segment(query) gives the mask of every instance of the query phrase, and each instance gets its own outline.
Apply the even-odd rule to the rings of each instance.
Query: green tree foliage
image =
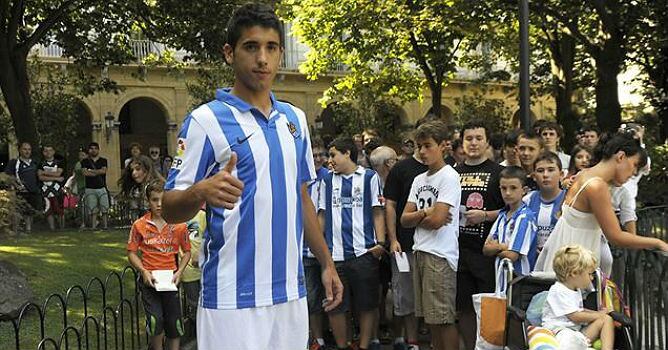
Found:
[[[504,100],[494,99],[487,99],[480,93],[478,92],[471,96],[466,96],[455,99],[455,104],[457,108],[454,114],[455,124],[460,127],[470,120],[481,118],[489,123],[488,127],[492,134],[504,134],[510,128],[512,115],[513,113],[511,108],[507,106]]]
[[[91,79],[92,75],[84,74],[76,67],[62,66],[58,64],[51,64],[42,62],[35,57],[31,59],[28,68],[29,79],[31,83],[30,87],[31,105],[31,114],[35,121],[37,134],[37,142],[33,143],[34,155],[39,158],[39,146],[48,144],[54,146],[58,152],[66,155],[68,159],[76,159],[76,151],[82,136],[79,131],[82,103],[79,96],[87,95],[87,90],[95,89],[96,81]],[[14,131],[9,115],[0,113],[0,142],[5,143],[9,141],[9,135]]]
[[[398,136],[407,127],[401,124],[401,116],[403,113],[401,106],[392,101],[384,100],[376,100],[367,105],[355,104],[351,102],[338,102],[330,104],[328,108],[333,118],[333,127],[331,130],[323,131],[321,137],[328,139],[332,139],[342,135],[353,135],[357,133],[361,133],[364,129],[372,129],[377,131],[383,142],[390,144],[394,144],[399,142]]]
[[[532,10],[557,21],[564,28],[564,32],[577,42],[594,62],[595,72],[595,111],[597,124],[604,131],[615,131],[621,123],[621,107],[619,102],[617,77],[627,66],[632,45],[631,40],[638,35],[643,19],[643,8],[655,0],[628,1],[624,0],[596,0],[588,1],[566,0],[542,0],[532,2]]]
[[[284,0],[279,7],[279,12],[287,21],[292,21],[294,34],[312,49],[301,69],[309,78],[314,79],[331,71],[343,64],[349,70],[342,76],[336,78],[333,86],[324,95],[323,104],[333,98],[345,101],[355,101],[370,90],[377,99],[396,98],[403,102],[421,99],[423,87],[428,87],[432,94],[432,104],[436,114],[440,113],[443,86],[456,70],[460,54],[467,52],[478,45],[480,29],[475,19],[483,14],[472,10],[478,2],[463,0],[432,0],[399,2],[391,0],[374,1],[364,0]]]
[[[640,28],[637,32],[637,36],[630,40],[633,47],[632,60],[641,67],[644,73],[642,81],[646,98],[655,110],[659,117],[657,122],[660,124],[658,133],[661,144],[668,139],[668,0],[649,1],[643,8],[645,20],[640,23]]]
[[[213,63],[207,66],[201,66],[197,68],[197,79],[193,82],[187,82],[186,85],[189,93],[193,100],[192,107],[194,108],[202,104],[206,103],[215,99],[215,93],[216,89],[230,85],[234,80],[233,72],[230,67],[222,63]]]
[[[0,5],[0,86],[17,138],[22,141],[28,141],[34,144],[38,141],[37,123],[33,115],[31,88],[28,70],[28,62],[30,53],[37,44],[58,44],[64,51],[64,55],[73,58],[75,63],[80,67],[79,74],[85,75],[88,67],[101,66],[109,64],[123,64],[133,59],[132,48],[130,44],[131,36],[137,29],[137,18],[146,14],[147,4],[141,0],[37,0],[28,2],[24,0],[1,0]],[[109,86],[108,81],[102,80],[96,87],[103,89],[113,89],[113,84]]]

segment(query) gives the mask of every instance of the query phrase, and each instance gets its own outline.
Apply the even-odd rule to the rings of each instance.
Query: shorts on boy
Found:
[[[432,254],[420,251],[414,251],[415,265],[414,279],[415,305],[415,313],[417,317],[424,317],[425,323],[434,325],[453,324],[457,321],[455,298],[456,300],[457,275],[446,259]]]
[[[108,210],[110,205],[107,190],[106,188],[92,189],[86,187],[84,196],[85,200],[85,204],[87,213],[98,213],[96,212],[106,213]]]
[[[378,299],[380,283],[379,274],[379,262],[371,253],[367,253],[358,257],[343,261],[335,262],[337,272],[344,288],[342,303],[329,313],[335,314],[342,313],[349,311],[352,303],[354,309],[359,312],[364,312],[373,310],[378,307],[379,301]]]
[[[323,312],[322,302],[325,297],[324,288],[322,284],[321,273],[321,267],[317,259],[308,257],[303,258],[304,273],[307,292],[307,301],[309,314],[317,314]]]
[[[53,197],[50,197],[45,199],[49,201],[49,209],[46,215],[51,215],[60,216],[64,214],[63,205],[63,196],[61,195],[57,195]]]
[[[391,264],[392,270],[392,285],[393,297],[394,315],[401,317],[415,313],[415,299],[413,277],[415,267],[414,256],[413,252],[404,252],[409,263],[410,268],[409,272],[399,272],[394,256],[393,255]]]
[[[149,336],[155,336],[164,333],[167,338],[178,338],[184,335],[184,331],[183,324],[181,318],[181,308],[179,296],[177,291],[172,291],[158,292],[153,288],[144,284],[143,281],[138,281],[141,291],[141,296],[146,316],[146,330]]]

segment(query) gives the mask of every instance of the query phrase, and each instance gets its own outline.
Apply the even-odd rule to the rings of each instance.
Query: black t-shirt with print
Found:
[[[478,165],[472,166],[464,164],[456,165],[455,170],[459,173],[462,191],[461,204],[465,206],[467,210],[480,210],[491,211],[501,209],[504,205],[499,186],[499,176],[504,167],[488,159],[484,162]],[[494,222],[489,221],[478,225],[460,227],[459,234],[459,243],[460,249],[465,248],[482,254],[482,248]]]
[[[387,178],[384,189],[384,195],[385,199],[389,199],[396,202],[396,224],[397,238],[403,251],[411,252],[414,242],[413,238],[414,232],[414,228],[405,228],[401,226],[400,221],[401,215],[406,205],[413,181],[416,176],[427,171],[429,167],[417,161],[414,157],[410,157],[395,164],[391,170]]]
[[[85,184],[86,188],[91,189],[98,189],[106,187],[106,175],[102,174],[103,175],[91,176],[93,177],[85,176]],[[98,170],[102,168],[107,167],[107,160],[101,157],[96,161],[91,160],[93,159],[88,158],[81,160],[81,164],[84,169]]]

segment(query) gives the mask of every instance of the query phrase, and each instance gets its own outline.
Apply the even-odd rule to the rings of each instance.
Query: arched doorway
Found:
[[[123,165],[126,158],[130,157],[130,144],[137,143],[142,146],[142,153],[148,155],[148,151],[149,147],[154,145],[159,147],[161,151],[161,156],[167,155],[167,115],[161,104],[153,99],[145,97],[140,97],[128,101],[122,108],[119,115],[120,157],[119,164]]]
[[[448,107],[444,105],[441,105],[441,112],[440,119],[448,125],[452,125],[451,124],[453,120],[453,114],[452,110]],[[434,114],[434,109],[432,105],[425,114],[425,117],[430,114]]]

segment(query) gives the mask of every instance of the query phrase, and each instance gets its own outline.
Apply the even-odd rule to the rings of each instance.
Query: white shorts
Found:
[[[266,349],[279,350],[301,350],[307,348],[308,338],[308,310],[306,298],[301,298],[297,300],[272,306],[255,308],[218,310],[199,307],[197,313],[197,350],[262,350]]]

